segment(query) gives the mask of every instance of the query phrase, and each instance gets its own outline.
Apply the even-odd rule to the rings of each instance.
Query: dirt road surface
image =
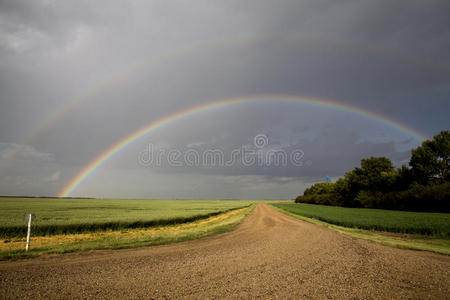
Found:
[[[163,246],[111,251],[99,251],[0,263],[0,299],[26,298],[31,299],[97,298],[118,299],[178,299],[182,298],[201,299],[230,298],[297,299],[385,299],[391,298],[426,299],[450,299],[450,257],[426,252],[396,249],[361,240],[356,240],[331,230],[301,221],[281,213],[269,205],[259,204],[254,211],[235,231],[194,241]]]

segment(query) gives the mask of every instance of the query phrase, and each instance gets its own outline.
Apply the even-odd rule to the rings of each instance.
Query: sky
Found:
[[[313,183],[325,181],[328,175],[334,181],[358,165],[361,159],[373,156],[387,156],[398,166],[408,163],[411,150],[428,138],[450,128],[450,1],[391,0],[231,1],[102,1],[0,0],[0,195],[56,196],[61,194],[89,164],[116,144],[151,123],[166,120],[161,126],[134,139],[90,172],[69,191],[68,196],[82,197],[173,199],[292,199]],[[177,118],[169,117],[189,110],[193,111]],[[192,109],[210,104],[210,109]],[[218,107],[212,103],[229,103]]]

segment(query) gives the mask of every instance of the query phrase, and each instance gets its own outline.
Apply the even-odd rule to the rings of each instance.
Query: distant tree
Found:
[[[385,157],[372,157],[361,160],[361,165],[348,172],[334,183],[319,183],[305,190],[304,195],[298,197],[295,202],[326,205],[336,205],[350,207],[364,207],[421,211],[450,212],[450,131],[443,131],[431,140],[424,141],[417,149],[412,150],[412,156],[410,162],[410,168],[404,165],[396,170],[390,160]]]
[[[361,160],[361,166],[345,174],[345,179],[348,180],[349,186],[352,196],[356,196],[360,190],[373,191],[382,191],[390,187],[395,181],[395,176],[394,167],[391,161],[385,157],[372,157]]]
[[[433,140],[426,140],[416,149],[412,150],[412,154],[410,162],[415,179],[422,184],[433,183],[442,183],[450,181],[450,131],[441,131],[438,135],[434,136]]]
[[[408,189],[413,182],[414,180],[412,169],[407,167],[406,165],[402,165],[401,167],[397,169],[396,175],[395,182],[392,188],[396,191],[404,190]]]
[[[346,173],[344,178],[341,178],[336,181],[335,185],[335,189],[336,193],[342,198],[340,205],[343,206],[355,206],[354,200],[356,196],[358,191],[355,190],[355,186],[352,187],[349,180],[349,177],[351,177],[353,171],[351,171]]]
[[[334,193],[335,191],[335,184],[331,182],[321,182],[323,183],[318,183],[313,185],[309,188],[308,188],[304,191],[304,195],[306,196],[311,195],[325,194],[330,193]]]

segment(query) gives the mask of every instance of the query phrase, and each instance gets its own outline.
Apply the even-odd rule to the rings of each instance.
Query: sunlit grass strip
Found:
[[[450,239],[438,238],[430,236],[408,235],[389,235],[364,229],[352,228],[335,225],[313,218],[307,217],[288,211],[277,205],[272,205],[281,212],[301,220],[314,224],[332,229],[349,236],[370,241],[397,248],[435,252],[442,254],[450,255]]]
[[[119,230],[144,228],[180,224],[191,222],[208,218],[234,210],[244,208],[242,207],[238,207],[229,209],[191,216],[182,217],[174,217],[163,219],[128,221],[115,221],[100,223],[90,223],[68,224],[60,224],[36,225],[32,227],[32,236],[42,236],[57,235],[72,234],[103,231],[110,230]],[[26,232],[27,228],[24,226],[5,226],[0,228],[0,238],[5,238],[22,237],[26,236]]]
[[[44,254],[50,254],[55,253],[59,254],[71,252],[104,249],[117,249],[159,245],[196,239],[229,231],[233,229],[242,222],[245,217],[253,211],[255,204],[248,207],[230,210],[227,212],[214,215],[205,219],[201,219],[188,223],[147,228],[131,229],[117,231],[107,230],[109,231],[64,235],[44,236],[31,238],[31,250],[26,253],[24,250],[24,238],[14,238],[5,243],[5,240],[0,240],[0,260],[28,258]]]

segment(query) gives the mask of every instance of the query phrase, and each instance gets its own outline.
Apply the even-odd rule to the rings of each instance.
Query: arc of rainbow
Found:
[[[247,42],[260,39],[261,37],[251,37],[238,36],[231,39],[218,39],[210,40],[189,45],[184,47],[160,54],[150,58],[142,59],[135,63],[127,65],[122,69],[114,73],[104,80],[91,86],[85,91],[77,95],[65,103],[49,115],[39,124],[18,142],[18,147],[0,156],[0,161],[4,161],[6,165],[12,161],[14,157],[21,154],[26,149],[26,145],[30,145],[42,135],[46,130],[59,121],[65,116],[73,111],[78,107],[89,100],[100,94],[112,86],[119,83],[137,73],[141,70],[144,70],[160,63],[191,53],[204,49],[207,49],[229,44],[230,42],[235,43]],[[270,35],[265,38],[271,38]]]
[[[115,154],[138,139],[167,124],[194,114],[237,104],[256,102],[285,102],[304,103],[331,108],[337,110],[354,113],[363,117],[381,122],[399,130],[407,133],[420,141],[427,138],[417,131],[404,125],[375,113],[355,107],[339,103],[334,101],[317,98],[307,98],[289,95],[261,95],[259,96],[251,96],[236,98],[224,99],[199,105],[164,117],[148,124],[120,140],[98,156],[85,166],[59,193],[58,197],[67,197],[91,174],[110,158]]]
[[[308,35],[279,35],[274,34],[270,35],[240,36],[210,40],[193,44],[149,58],[140,60],[133,64],[128,65],[101,82],[93,85],[88,89],[65,103],[46,118],[24,137],[18,143],[18,147],[4,154],[0,158],[1,162],[11,162],[13,158],[23,152],[26,146],[31,144],[42,135],[45,131],[79,106],[103,92],[109,87],[120,82],[141,70],[148,68],[155,64],[170,60],[196,51],[218,47],[242,43],[248,43],[267,40],[282,41],[297,41],[295,42],[307,41],[332,43],[335,46],[346,47],[373,54],[380,55],[429,69],[442,74],[449,75],[450,71],[448,67],[416,56],[408,53],[403,50],[387,49],[361,42],[338,40],[327,37],[323,37]]]

